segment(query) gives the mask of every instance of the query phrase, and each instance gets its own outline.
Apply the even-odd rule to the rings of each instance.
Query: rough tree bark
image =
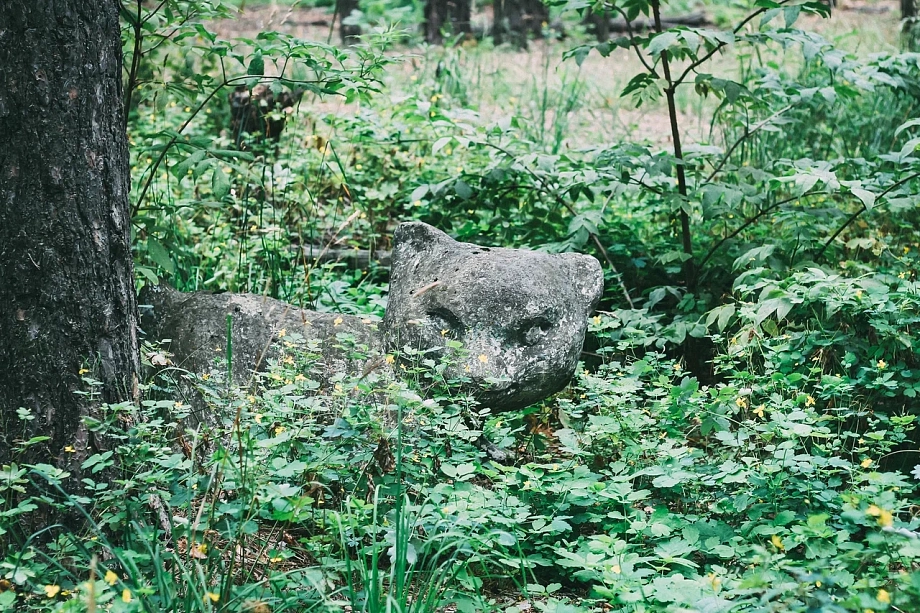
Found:
[[[63,467],[74,466],[96,443],[80,421],[100,401],[113,402],[136,398],[138,364],[137,321],[130,242],[129,164],[122,95],[122,57],[118,0],[1,0],[0,5],[0,289],[0,461],[46,461]],[[74,393],[84,388],[81,375],[101,381],[98,399]],[[39,435],[51,440],[30,447],[27,454],[15,454],[16,443]],[[19,419],[20,407],[33,419]]]
[[[467,34],[471,32],[471,0],[426,0],[424,14],[425,18],[423,24],[425,39],[429,44],[443,44],[443,32],[447,31],[449,35]]]
[[[528,37],[541,38],[544,25],[549,22],[549,14],[548,9],[541,0],[496,0],[493,4],[494,12],[493,38],[496,45],[509,42],[526,49]]]

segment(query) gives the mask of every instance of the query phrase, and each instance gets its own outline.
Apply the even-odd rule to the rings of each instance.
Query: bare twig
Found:
[[[679,83],[672,80],[667,50],[662,50],[660,56],[662,71],[667,85],[665,92],[668,108],[674,156],[678,161],[674,164],[678,185],[678,193],[684,201],[687,197],[688,193],[685,168],[683,162],[683,157],[675,96],[676,88]],[[692,288],[694,281],[694,273],[692,239],[688,212],[682,206],[679,213],[683,251],[689,257],[684,263],[683,270],[686,286]],[[651,0],[656,32],[660,34],[663,30],[660,13],[660,0]]]
[[[864,203],[861,202],[860,206],[824,244],[816,256],[816,260],[822,258],[827,249],[840,234],[867,209]],[[916,178],[920,177],[920,172],[916,172],[898,181],[887,188],[877,195],[876,199],[881,198],[902,185]]]
[[[675,87],[683,82],[690,73],[703,64],[728,44],[725,42],[721,42],[707,53],[707,54],[688,65],[678,78],[674,82]],[[738,24],[733,30],[733,34],[740,32],[749,22],[762,13],[766,12],[767,8],[761,8],[749,15]],[[776,4],[781,7],[792,0],[782,0]]]
[[[754,223],[763,216],[783,205],[795,200],[822,194],[826,192],[813,192],[798,196],[792,197],[776,202],[760,211],[747,220],[739,227],[721,239],[709,250],[700,263],[699,267],[701,270],[719,248],[726,242],[739,234]]]
[[[634,48],[636,54],[640,61],[649,73],[659,77],[653,66],[649,64],[641,52],[638,45],[635,41],[635,35],[633,31],[629,20],[624,11],[620,6],[613,4],[611,7],[621,15],[625,22],[628,37],[630,41],[630,45]]]
[[[133,93],[137,84],[137,78],[142,50],[142,43],[143,39],[142,32],[144,21],[142,21],[142,4],[143,0],[137,0],[137,13],[136,18],[131,19],[134,33],[134,42],[131,65],[127,82],[125,88],[126,88],[124,104],[124,117],[125,129],[127,129],[128,123],[128,119],[132,103]]]
[[[744,134],[737,139],[727,151],[721,160],[708,177],[704,180],[703,184],[707,184],[711,182],[715,176],[719,173],[738,146],[745,140],[758,131],[774,119],[792,108],[792,105],[787,105],[749,129],[745,126]]]

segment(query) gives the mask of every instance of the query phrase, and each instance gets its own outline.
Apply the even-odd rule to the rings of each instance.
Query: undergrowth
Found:
[[[209,21],[232,13],[224,2],[183,0],[160,12],[139,2],[138,19],[125,19],[127,82],[134,196],[134,241],[138,285],[166,280],[181,290],[252,291],[314,309],[381,317],[386,305],[388,272],[383,259],[396,223],[417,218],[476,244],[591,253],[604,265],[607,288],[573,381],[565,392],[522,411],[487,414],[439,379],[440,364],[321,378],[315,348],[293,334],[282,340],[284,354],[249,388],[227,385],[223,366],[195,375],[168,365],[168,347],[147,347],[150,377],[140,404],[102,405],[84,421],[86,436],[46,464],[0,468],[0,611],[530,611],[902,613],[920,609],[920,466],[915,402],[920,386],[918,260],[918,57],[910,52],[855,56],[796,24],[801,14],[826,14],[824,4],[757,1],[739,27],[636,32],[601,43],[582,38],[548,44],[535,77],[497,120],[475,88],[484,82],[465,54],[507,52],[458,44],[417,54],[393,50],[403,34],[383,29],[348,51],[267,31],[252,40],[224,41],[208,30]],[[666,146],[654,138],[600,142],[573,131],[596,86],[579,67],[594,53],[607,58],[612,71],[629,57],[640,72],[624,82],[629,102],[664,114],[677,126]],[[299,106],[265,115],[285,125],[279,140],[232,132],[225,96],[237,86],[302,93]],[[655,15],[657,1],[605,5],[628,16]],[[681,140],[687,108],[697,109],[703,139]],[[569,49],[554,87],[550,50]],[[586,3],[570,3],[562,17],[580,23]],[[483,450],[482,437],[508,456],[500,463]],[[607,107],[591,110],[614,126]],[[20,420],[40,419],[23,408]]]

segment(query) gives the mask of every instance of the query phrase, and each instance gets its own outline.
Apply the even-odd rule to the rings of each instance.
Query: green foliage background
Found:
[[[141,3],[123,12],[133,178],[135,255],[139,286],[164,279],[183,290],[251,291],[315,309],[381,318],[386,301],[387,270],[320,262],[314,254],[326,248],[386,250],[396,223],[418,218],[477,244],[591,253],[604,264],[608,290],[590,327],[584,365],[563,393],[518,413],[484,415],[439,376],[443,366],[423,359],[396,382],[379,373],[319,382],[316,348],[293,334],[284,338],[285,353],[251,389],[226,386],[223,365],[198,376],[166,367],[166,347],[144,348],[151,376],[141,405],[104,406],[86,422],[105,449],[72,449],[76,465],[3,466],[0,477],[0,610],[129,611],[444,610],[684,612],[915,611],[920,605],[917,408],[920,368],[913,330],[918,320],[918,56],[910,53],[854,53],[814,32],[824,4],[763,1],[711,8],[721,26],[635,33],[596,43],[578,29],[585,11],[603,4],[569,1],[553,7],[575,36],[542,43],[536,77],[520,91],[489,77],[488,57],[519,57],[485,42],[459,41],[442,49],[402,46],[416,35],[382,25],[392,3],[366,4],[364,44],[347,50],[271,32],[229,41],[210,30],[236,8],[217,0],[169,0],[155,10]],[[250,138],[238,149],[224,100],[235,85],[305,90],[278,143]],[[603,125],[579,125],[575,112],[595,104],[593,117],[620,116],[621,106],[600,106],[589,69],[599,58],[631,104],[671,120],[661,136],[600,141]],[[655,15],[657,3],[634,0],[605,7],[626,16]],[[203,420],[180,390],[197,387],[212,418]],[[498,463],[475,443],[483,436],[512,459]],[[85,394],[96,386],[88,363]]]

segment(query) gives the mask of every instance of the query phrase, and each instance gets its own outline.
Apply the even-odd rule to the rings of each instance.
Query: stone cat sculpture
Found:
[[[426,357],[438,357],[452,351],[445,377],[469,379],[468,390],[482,406],[496,412],[525,407],[562,389],[571,377],[579,359],[589,316],[603,291],[603,271],[595,258],[578,254],[549,254],[519,249],[487,248],[455,241],[441,231],[421,222],[402,223],[395,231],[389,301],[380,329],[368,320],[352,316],[306,311],[283,302],[251,294],[181,293],[164,286],[145,288],[141,295],[143,330],[156,339],[170,338],[176,364],[191,371],[203,372],[225,351],[227,314],[233,315],[233,377],[240,383],[248,382],[254,369],[262,368],[277,351],[280,330],[320,341],[323,374],[366,371],[365,359],[350,358],[342,342],[365,346],[368,353],[400,354],[407,348],[424,352]],[[452,349],[450,339],[462,343],[462,349]]]

